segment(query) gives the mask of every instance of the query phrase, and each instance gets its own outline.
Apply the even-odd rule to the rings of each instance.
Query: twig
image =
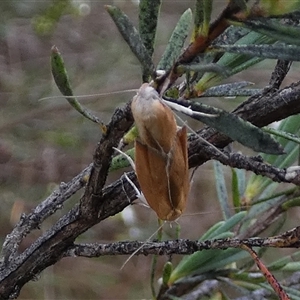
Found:
[[[11,233],[7,235],[3,245],[2,251],[2,255],[4,259],[4,263],[7,264],[9,260],[14,258],[18,250],[19,246],[22,241],[31,231],[35,229],[39,229],[44,220],[53,214],[59,209],[61,209],[65,201],[69,199],[73,195],[86,184],[83,177],[88,176],[92,165],[90,165],[82,171],[75,177],[67,183],[62,182],[57,190],[53,192],[30,213],[28,215],[22,214],[20,221],[16,225]]]
[[[101,244],[97,243],[89,244],[76,244],[70,247],[64,254],[64,256],[71,256],[96,257],[108,255],[129,255],[137,251],[135,255],[148,255],[152,254],[161,255],[169,255],[173,254],[188,255],[192,254],[198,251],[213,249],[239,248],[243,245],[250,247],[264,247],[287,248],[298,248],[300,245],[300,226],[279,235],[266,238],[254,238],[242,239],[233,238],[219,239],[203,241],[192,241],[184,239],[156,242],[140,242],[136,241],[124,242],[118,242],[107,244]]]

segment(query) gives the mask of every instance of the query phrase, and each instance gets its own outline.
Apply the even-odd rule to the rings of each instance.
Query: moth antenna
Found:
[[[135,89],[129,89],[127,90],[113,91],[109,92],[92,94],[81,95],[65,96],[62,95],[45,97],[39,99],[38,102],[48,100],[54,99],[71,98],[75,98],[73,97],[80,98],[87,98],[99,96],[107,96],[111,95],[124,93],[129,92],[136,92],[139,90]]]
[[[174,110],[178,111],[190,116],[195,115],[210,117],[212,117],[212,118],[217,116],[219,115],[213,114],[209,114],[201,112],[194,111],[188,107],[185,107],[176,103],[171,102],[164,99],[161,100],[168,105],[168,106]]]
[[[139,190],[133,182],[127,175],[125,172],[123,175],[128,182],[134,190],[136,193],[136,197],[142,202],[143,206],[148,207],[149,209],[149,205],[148,205],[146,200],[142,192],[139,191]],[[131,157],[124,152],[117,148],[113,147],[113,149],[122,155],[127,159],[134,171],[135,171],[135,164]]]
[[[216,115],[203,113],[199,112],[195,112],[189,108],[184,107],[175,103],[173,103],[163,100],[166,104],[177,111],[182,112],[188,115],[194,114],[196,113],[200,115],[211,117],[216,117]],[[227,159],[227,156],[222,152],[215,146],[203,138],[195,131],[180,117],[175,113],[174,112],[175,117],[194,134],[204,143],[208,145],[214,149],[214,150],[225,158]]]
[[[126,189],[125,191],[123,180],[121,181],[122,183],[122,189],[124,192],[126,196],[129,203],[131,203],[131,200],[127,194]],[[127,175],[125,172],[121,178],[124,177],[125,177],[125,178],[129,183],[132,182],[133,186],[133,187],[137,188],[136,187]]]
[[[118,152],[118,153],[122,155],[127,159],[131,166],[134,171],[135,171],[136,167],[135,169],[135,164],[132,158],[124,152],[117,148],[113,147],[114,150]],[[130,180],[129,177],[128,179]]]
[[[164,221],[162,225],[160,225],[156,231],[145,241],[143,245],[142,245],[128,257],[121,267],[120,270],[122,270],[125,266],[135,254],[139,252],[147,243],[148,241],[149,243],[151,238],[152,239],[163,226],[166,221]]]
[[[135,190],[137,199],[139,199],[142,203],[142,205],[148,208],[149,208],[149,205],[148,205],[146,200],[142,192],[139,191],[139,190],[129,177],[128,177],[126,173],[124,173],[124,176],[128,182],[132,187]]]

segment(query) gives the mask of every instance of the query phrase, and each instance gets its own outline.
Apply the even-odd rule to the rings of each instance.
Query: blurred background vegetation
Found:
[[[1,18],[0,23],[0,191],[0,240],[1,244],[23,212],[27,213],[40,202],[62,181],[68,181],[91,162],[94,149],[101,135],[99,128],[76,112],[61,96],[53,81],[50,69],[50,48],[55,44],[62,54],[76,95],[108,94],[104,96],[85,97],[80,101],[107,123],[114,109],[131,99],[135,92],[109,93],[131,89],[136,89],[140,87],[141,69],[139,63],[121,37],[105,9],[104,4],[116,4],[137,24],[138,1],[70,1],[66,0],[36,1],[16,1],[0,1]],[[67,258],[43,272],[36,282],[31,282],[23,288],[19,299],[134,299],[148,298],[150,294],[150,257],[133,257],[121,271],[121,267],[127,258],[118,256],[95,259]],[[197,239],[213,224],[221,218],[216,198],[216,192],[211,161],[197,170],[193,180],[186,215],[179,220],[182,238]],[[145,240],[157,229],[156,214],[146,208],[136,205],[127,209],[121,214],[109,219],[94,227],[79,238],[81,242],[98,242],[134,239]],[[156,64],[164,50],[170,35],[181,14],[188,8],[194,6],[194,1],[163,1],[161,9],[154,59]],[[266,86],[275,61],[268,60],[231,79],[248,80],[260,87]],[[210,104],[231,110],[244,98],[228,99],[225,104],[216,98],[208,100]],[[294,227],[299,214],[299,209],[293,209],[284,228],[288,229]],[[297,77],[295,70],[299,65],[295,64],[285,83],[293,82]],[[22,250],[42,232],[36,232],[25,239]],[[57,215],[48,219],[47,224],[51,224],[69,208],[65,206]],[[175,238],[175,228],[166,226],[166,237]],[[117,179],[124,171],[111,173],[107,182]],[[71,207],[80,195],[76,195],[66,205]],[[190,121],[190,125],[198,129],[202,124]],[[159,269],[167,259],[163,257],[159,259]],[[226,176],[230,181],[231,171],[225,168]],[[251,153],[249,149],[241,148],[247,154]],[[220,11],[226,3],[220,2]],[[48,229],[45,224],[41,231]],[[275,250],[279,253],[284,250]]]

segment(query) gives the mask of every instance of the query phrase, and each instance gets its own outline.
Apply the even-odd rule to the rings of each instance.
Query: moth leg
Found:
[[[149,205],[148,205],[146,200],[142,192],[139,191],[139,190],[129,177],[128,177],[126,173],[123,174],[125,175],[123,175],[128,182],[134,190],[136,193],[137,200],[138,198],[142,203],[140,204],[149,208]]]
[[[144,206],[149,207],[149,206],[145,198],[145,197],[142,192],[139,191],[139,190],[129,177],[128,177],[126,173],[124,173],[124,176],[125,178],[134,190],[136,194],[137,199],[138,199],[143,203],[140,203]],[[120,149],[113,147],[113,149],[122,155],[127,159],[136,174],[136,170],[134,160],[133,162],[132,158],[122,151]]]

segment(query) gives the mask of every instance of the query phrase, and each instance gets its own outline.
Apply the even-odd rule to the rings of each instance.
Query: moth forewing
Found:
[[[172,202],[172,206],[183,212],[186,206],[186,201],[188,196],[189,190],[189,179],[188,164],[187,141],[187,133],[186,126],[177,131],[176,140],[174,146],[172,150],[173,153],[171,158],[169,172],[169,179],[170,201]]]
[[[172,209],[169,200],[169,185],[166,167],[167,162],[166,157],[160,153],[155,149],[142,144],[138,141],[136,141],[135,151],[136,167],[136,171],[139,183],[140,183],[141,189],[149,205],[157,214],[160,219],[166,220],[166,217]]]
[[[132,112],[139,132],[140,140],[135,142],[135,159],[137,176],[143,193],[149,205],[157,214],[160,219],[171,221],[176,219],[181,215],[185,208],[189,187],[188,168],[187,145],[187,135],[185,127],[177,131],[176,121],[171,109],[162,102],[156,90],[148,84],[143,84],[132,102]]]
[[[171,109],[162,102],[156,90],[145,83],[142,85],[137,94],[133,99],[131,106],[135,122],[138,129],[141,141],[146,145],[161,151],[168,153],[171,149],[177,129],[176,121]]]

